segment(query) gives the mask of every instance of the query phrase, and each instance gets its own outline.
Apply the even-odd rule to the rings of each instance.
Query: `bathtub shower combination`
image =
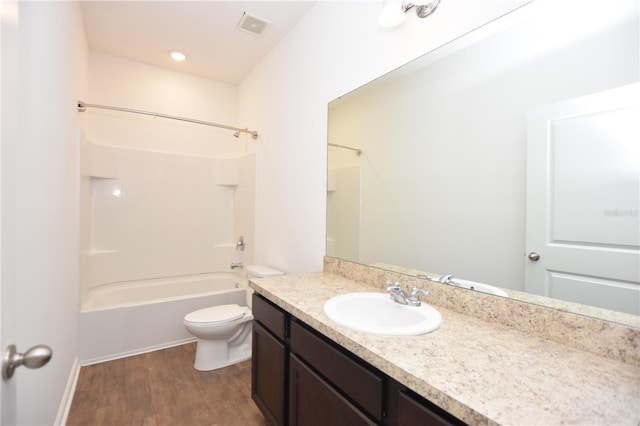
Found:
[[[80,315],[80,340],[82,347],[82,362],[88,364],[186,343],[194,340],[193,336],[186,331],[183,322],[183,317],[190,312],[212,306],[228,304],[246,305],[247,281],[242,275],[227,273],[212,273],[192,276],[177,277],[169,279],[148,280],[121,283],[97,288],[89,293],[83,302],[83,306]]]
[[[247,279],[243,269],[230,269],[231,262],[249,262],[250,252],[235,249],[239,236],[243,234],[249,243],[253,234],[254,153],[239,153],[239,143],[227,132],[206,134],[182,124],[176,130],[176,125],[154,120],[134,120],[121,113],[89,115],[88,138],[82,143],[81,216],[81,296],[79,340],[80,363],[88,364],[171,346],[195,340],[185,329],[182,318],[190,312],[211,306],[228,304],[247,305]],[[189,145],[188,153],[155,150],[153,145],[141,146],[140,134],[159,139],[160,147]],[[181,138],[167,142],[167,135]],[[199,152],[193,147],[204,146]]]

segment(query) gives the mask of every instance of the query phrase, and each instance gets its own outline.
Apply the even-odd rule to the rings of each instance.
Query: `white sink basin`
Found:
[[[453,284],[460,287],[481,292],[495,295],[504,297],[508,297],[508,294],[503,290],[494,286],[477,282],[460,279],[453,279]]]
[[[358,292],[336,296],[328,300],[324,306],[324,312],[332,320],[339,324],[355,330],[382,335],[415,335],[428,333],[438,328],[442,321],[441,315],[435,308],[423,303],[418,307],[403,305],[392,300],[389,294],[383,293]]]

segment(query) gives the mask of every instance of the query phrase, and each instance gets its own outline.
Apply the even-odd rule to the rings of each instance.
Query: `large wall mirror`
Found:
[[[638,4],[636,0],[592,1],[535,1],[329,103],[329,152],[327,202],[327,256],[436,279],[453,273],[453,285],[569,309],[638,326],[640,311],[640,83],[640,38]]]

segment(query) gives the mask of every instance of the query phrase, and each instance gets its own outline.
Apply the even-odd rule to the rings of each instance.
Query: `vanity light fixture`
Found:
[[[186,59],[186,55],[185,54],[181,52],[176,50],[173,50],[169,52],[169,53],[172,59],[173,59],[177,62],[180,62],[185,60]]]
[[[414,0],[411,2],[406,2],[403,0],[383,0],[383,5],[378,20],[380,25],[387,28],[392,28],[398,26],[405,20],[407,12],[412,9],[415,9],[416,15],[420,18],[425,18],[433,13],[439,5],[440,0]]]

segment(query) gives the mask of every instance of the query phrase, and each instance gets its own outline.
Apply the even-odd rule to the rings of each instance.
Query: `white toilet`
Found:
[[[198,338],[194,368],[201,371],[207,371],[225,367],[251,358],[251,336],[253,315],[250,308],[233,304],[228,304],[201,309],[187,314],[184,318],[183,323],[187,331]],[[255,265],[246,267],[249,278],[260,278],[283,275],[283,273],[265,266]],[[251,292],[248,288],[247,292],[249,301]]]

